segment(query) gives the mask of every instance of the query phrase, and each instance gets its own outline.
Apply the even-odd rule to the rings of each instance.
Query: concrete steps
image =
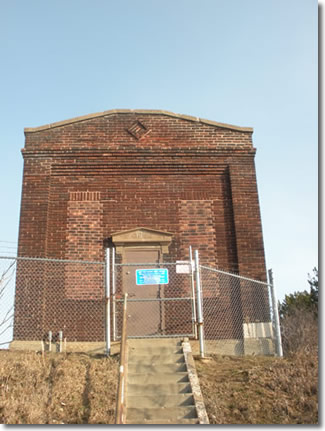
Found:
[[[189,376],[181,339],[140,339],[138,340],[129,340],[127,385],[126,396],[126,424],[196,424],[200,423],[198,416]]]
[[[153,394],[158,392],[162,394],[174,394],[191,393],[191,386],[189,382],[185,383],[179,383],[149,384],[145,385],[134,383],[136,384],[132,384],[128,383],[128,394],[135,394],[139,397],[143,395]]]
[[[179,420],[186,419],[190,419],[197,418],[196,410],[195,406],[190,407],[180,407],[158,408],[145,408],[141,407],[137,408],[127,408],[127,422],[130,424],[142,424],[144,420],[156,420],[163,421],[165,420],[172,421],[173,424],[177,424]]]
[[[193,406],[194,404],[194,400],[192,395],[188,393],[179,394],[173,395],[175,394],[165,394],[159,393],[159,395],[155,395],[151,394],[149,395],[141,396],[142,402],[149,408],[158,408],[156,407],[162,408],[173,407],[178,406],[176,407]],[[128,409],[133,408],[137,408],[139,404],[139,395],[130,395],[128,398]]]
[[[145,420],[141,423],[143,424],[164,425],[172,425],[176,423],[172,420],[167,420],[163,419],[159,420],[149,420],[143,419]],[[181,419],[177,421],[177,425],[182,424],[198,424],[200,423],[198,419]],[[128,424],[132,424],[132,422],[125,422]]]
[[[140,354],[136,355],[136,360],[143,364],[150,364],[148,365],[155,364],[165,364],[169,358],[169,356],[167,355],[161,355],[153,354],[151,355]],[[173,357],[174,357],[175,363],[184,363],[184,354],[182,353],[175,353]],[[133,360],[132,356],[132,352],[130,356],[129,354],[129,360]]]
[[[152,374],[143,373],[135,374],[128,374],[128,383],[141,383],[142,385],[153,384],[176,383],[180,383],[189,382],[189,378],[187,372],[167,373],[162,373],[158,371]]]
[[[177,372],[187,372],[186,363],[171,363],[159,364],[155,363],[151,364],[142,363],[140,362],[129,364],[128,370],[130,374],[140,374],[147,373],[154,374],[161,373],[168,374],[172,373],[173,374]]]

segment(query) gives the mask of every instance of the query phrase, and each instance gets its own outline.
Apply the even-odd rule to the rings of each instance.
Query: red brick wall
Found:
[[[188,251],[190,244],[194,250],[197,249],[200,251],[200,259],[208,264],[209,263],[214,266],[218,263],[218,257],[216,251],[216,236],[214,210],[214,204],[213,200],[205,199],[207,200],[181,200],[179,203],[179,210],[178,217],[181,221],[180,226],[180,236],[182,251],[182,253],[185,257]]]
[[[35,130],[27,130],[24,151],[24,171],[19,240],[19,255],[102,261],[104,257],[104,241],[115,232],[142,226],[174,233],[169,255],[164,257],[172,261],[187,258],[189,245],[199,249],[201,262],[227,270],[238,271],[243,275],[265,280],[265,261],[254,162],[255,150],[252,145],[252,132],[159,113],[127,112],[91,117]],[[65,291],[66,299],[94,300],[97,294],[89,290],[87,294],[69,289]]]

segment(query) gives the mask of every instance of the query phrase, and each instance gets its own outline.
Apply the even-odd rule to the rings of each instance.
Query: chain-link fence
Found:
[[[121,333],[122,311],[122,302],[121,298],[124,293],[128,292],[128,338],[141,337],[166,337],[193,336],[195,328],[193,316],[195,305],[194,301],[192,280],[190,270],[184,273],[176,263],[154,263],[122,264],[116,263],[114,267],[114,279],[113,290],[115,294],[113,298],[113,316],[114,338],[118,339]]]
[[[250,354],[275,354],[275,334],[273,322],[273,315],[270,284],[254,280],[200,265],[201,280],[203,324],[204,334],[204,347],[206,353],[213,353],[237,355]]]
[[[14,304],[15,283],[16,273],[16,258],[2,258],[0,261],[0,348],[7,348],[13,337]]]
[[[79,343],[79,351],[89,343],[109,349],[109,340],[118,341],[121,335],[122,315],[122,295],[128,292],[128,337],[190,337],[193,341],[193,353],[202,353],[202,346],[194,339],[204,339],[204,352],[236,355],[251,354],[279,354],[279,327],[276,310],[272,311],[276,302],[271,290],[272,285],[201,265],[195,273],[198,266],[191,261],[170,263],[124,263],[120,261],[92,262],[20,257],[0,257],[0,348],[14,347],[39,349],[41,340],[47,340],[49,333],[53,334],[53,341],[61,333],[69,345]]]
[[[0,257],[0,264],[0,338],[2,348],[6,348],[13,339],[19,346],[24,347],[23,343],[33,346],[32,342],[48,338],[49,330],[53,335],[54,342],[60,331],[68,342],[105,342],[105,300],[104,289],[105,267],[104,262],[90,262],[21,257],[15,258]]]

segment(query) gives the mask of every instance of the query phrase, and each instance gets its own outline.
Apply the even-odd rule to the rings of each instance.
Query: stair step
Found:
[[[151,355],[144,355],[136,354],[136,352],[132,352],[134,353],[128,355],[129,358],[128,363],[138,362],[144,364],[156,364],[172,362],[175,363],[185,363],[185,361],[184,354],[162,355],[157,354]]]
[[[182,419],[193,419],[197,418],[196,407],[178,407],[156,408],[140,408],[142,407],[134,408],[127,408],[127,419],[130,424],[131,420],[134,423],[143,423],[144,420],[168,420],[175,423]],[[139,405],[141,402],[141,398],[139,398]]]
[[[139,395],[128,396],[127,403],[127,408],[139,408],[139,404],[143,408],[161,408],[165,407],[167,408],[171,407],[192,406],[194,407],[194,398],[192,394],[176,394],[178,395],[171,394],[167,394],[155,393],[157,394],[148,395],[139,397]]]
[[[133,373],[128,373],[128,383],[132,384],[135,383],[141,384],[145,386],[149,384],[174,383],[182,383],[189,382],[189,378],[187,372],[177,372],[179,373],[174,373],[166,374],[168,373],[158,374],[149,374],[137,373],[131,374]]]
[[[178,346],[159,346],[161,347],[147,346],[148,347],[142,346],[144,347],[129,347],[129,356],[131,356],[135,353],[137,355],[148,355],[152,356],[157,355],[165,355],[182,354],[183,352],[182,348]]]
[[[129,347],[133,347],[140,348],[144,346],[147,347],[148,345],[157,347],[161,346],[165,347],[166,346],[181,346],[182,344],[182,339],[178,338],[160,338],[134,339],[130,338],[132,339],[128,339],[128,343]]]
[[[144,419],[141,423],[142,424],[146,425],[148,424],[157,425],[161,425],[166,424],[164,425],[185,424],[198,424],[200,423],[198,418],[195,418],[191,419],[180,419],[176,422],[172,420],[167,419],[155,420],[148,420]],[[137,424],[135,423],[141,424],[139,423],[141,422],[133,422],[128,420],[127,419],[126,424]]]
[[[156,393],[163,394],[181,394],[185,393],[190,394],[192,393],[192,389],[190,384],[185,382],[183,383],[167,383],[165,382],[161,384],[152,383],[144,385],[140,383],[129,383],[127,388],[127,392],[128,396],[138,395],[138,397],[151,394],[155,395]]]
[[[170,363],[160,364],[144,364],[140,362],[138,363],[128,363],[128,373],[131,374],[139,373],[150,374],[177,373],[178,372],[187,372],[187,368],[185,363],[181,364]]]

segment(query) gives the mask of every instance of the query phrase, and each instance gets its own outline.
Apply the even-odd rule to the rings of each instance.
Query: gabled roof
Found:
[[[197,117],[173,113],[173,112],[161,110],[152,110],[130,109],[115,109],[102,112],[85,115],[66,120],[53,123],[41,126],[40,127],[26,128],[24,130],[25,133],[30,133],[37,132],[67,125],[75,123],[89,120],[95,118],[114,115],[119,114],[129,114],[129,113],[145,115],[164,115],[193,122],[197,122],[217,127],[239,131],[244,132],[253,132],[253,128],[249,127],[242,127],[213,121],[204,119]]]

